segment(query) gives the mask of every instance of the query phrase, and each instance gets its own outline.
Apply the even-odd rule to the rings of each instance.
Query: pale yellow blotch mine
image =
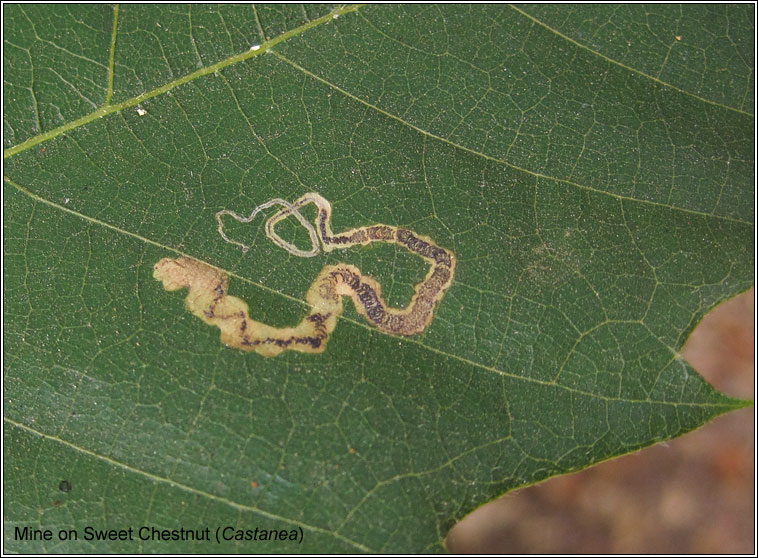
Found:
[[[243,223],[249,222],[263,209],[276,205],[285,207],[266,221],[266,235],[278,246],[299,257],[313,257],[320,252],[319,241],[326,252],[377,242],[398,244],[431,264],[425,279],[415,286],[415,292],[408,306],[400,309],[389,307],[382,296],[380,284],[370,276],[363,275],[357,267],[343,263],[325,266],[307,292],[306,300],[312,311],[294,328],[277,328],[252,320],[247,303],[237,297],[227,294],[229,279],[222,271],[190,258],[164,258],[155,265],[154,277],[163,282],[164,288],[169,291],[187,288],[186,307],[191,313],[221,330],[221,340],[225,345],[247,351],[255,351],[264,356],[275,356],[288,349],[312,353],[322,353],[343,309],[342,296],[349,297],[360,314],[379,330],[387,333],[406,336],[421,333],[431,322],[436,306],[452,283],[456,261],[453,252],[438,246],[428,237],[419,235],[408,229],[381,224],[353,229],[335,235],[331,229],[331,204],[319,194],[309,193],[292,203],[277,198],[260,205],[247,217],[242,217],[227,209],[216,214],[222,239],[239,246],[246,252],[250,246],[228,238],[224,231],[222,216],[227,215]],[[275,233],[274,226],[292,214],[309,232],[312,244],[311,250],[302,250],[282,239]],[[302,216],[298,209],[312,202],[319,210],[315,227]]]
[[[189,290],[185,302],[186,308],[206,323],[218,327],[221,331],[221,342],[228,346],[248,351],[255,351],[264,356],[275,356],[289,348],[306,352],[323,352],[325,341],[336,325],[336,317],[342,309],[339,297],[331,317],[320,323],[306,318],[296,328],[276,328],[254,320],[250,317],[248,304],[242,299],[227,294],[229,279],[227,274],[202,262],[189,258],[163,258],[154,267],[154,278],[161,281],[168,292],[185,288]],[[329,306],[322,300],[315,300],[314,309]]]

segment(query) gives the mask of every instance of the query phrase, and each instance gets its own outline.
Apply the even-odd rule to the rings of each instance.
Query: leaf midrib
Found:
[[[154,90],[114,105],[109,104],[113,91],[113,74],[109,72],[107,98],[104,106],[88,115],[45,133],[40,134],[4,151],[4,160],[35,146],[106,116],[134,106],[146,100],[163,94],[174,88],[229,66],[267,52],[274,54],[277,58],[344,95],[424,135],[466,152],[509,167],[535,177],[569,185],[583,190],[611,196],[616,199],[662,207],[681,212],[752,226],[751,222],[726,216],[713,214],[620,195],[524,169],[506,161],[458,144],[417,127],[399,117],[365,101],[323,78],[309,71],[272,49],[276,45],[311,28],[329,21],[336,16],[358,10],[362,5],[353,5],[335,9],[328,14],[261,44],[260,50],[241,53],[182,77]],[[4,416],[6,423],[44,439],[49,439],[90,456],[131,472],[228,505],[241,510],[257,513],[269,518],[301,526],[305,529],[331,536],[364,552],[371,552],[371,549],[338,533],[339,528],[333,531],[274,514],[253,506],[245,505],[134,467],[52,435],[43,433]],[[403,338],[404,342],[413,343],[425,349],[488,371],[519,380],[564,389],[570,392],[604,400],[637,403],[721,408],[730,409],[745,405],[717,403],[694,403],[616,398],[586,392],[551,382],[516,375],[425,345],[421,340]],[[177,249],[70,209],[36,194],[5,176],[6,183],[35,200],[88,221],[171,252],[189,257],[194,257]],[[509,7],[566,40],[621,67],[704,102],[752,117],[750,113],[697,96],[611,59],[549,27],[516,7]],[[235,278],[304,305],[305,301],[226,270],[221,270]],[[111,48],[111,69],[113,62],[118,11],[116,5],[114,16],[114,30]],[[373,332],[377,331],[364,323],[343,316],[339,318]],[[359,508],[365,498],[354,508]],[[674,353],[672,360],[678,357]]]
[[[327,14],[261,44],[259,49],[241,53],[187,75],[146,93],[114,105],[107,104],[93,113],[5,150],[4,155],[6,159],[43,142],[85,125],[101,117],[120,111],[167,92],[174,88],[229,66],[268,52],[299,71],[333,89],[343,95],[427,137],[449,145],[454,148],[541,179],[550,180],[619,200],[662,207],[675,211],[752,226],[751,222],[723,215],[718,215],[612,193],[564,179],[553,177],[520,167],[503,159],[494,157],[457,143],[416,126],[396,115],[366,101],[307,69],[271,48],[314,27],[328,22],[340,15],[354,12],[361,8],[363,4],[355,4],[336,8]],[[632,403],[709,406],[720,407],[724,404],[696,404],[646,399],[636,400],[618,397],[611,397],[581,390],[550,381],[518,375],[427,345],[418,339],[402,338],[404,342],[412,343],[424,349],[492,373],[536,384],[564,389],[572,393],[609,401],[621,401]],[[5,182],[26,195],[53,208],[67,212],[82,219],[182,256],[203,260],[174,248],[135,233],[81,213],[44,198],[5,176]],[[204,262],[236,279],[305,306],[305,301],[216,266],[209,262]],[[118,17],[118,6],[114,11],[113,34],[111,44],[111,58],[114,58]],[[341,320],[373,332],[373,328],[362,322],[341,315]],[[620,66],[649,78],[653,78],[588,49],[595,54]],[[588,48],[552,29],[556,34],[583,48]],[[670,362],[678,358],[675,348],[665,345],[672,353]],[[539,24],[545,25],[511,5],[515,10]],[[623,322],[645,325],[641,320],[628,320]],[[609,323],[618,323],[618,320],[610,320],[597,326]],[[112,76],[109,72],[109,87]],[[677,90],[671,85],[660,82]]]
[[[4,151],[4,159],[8,158],[77,128],[81,127],[107,115],[135,106],[144,101],[161,95],[177,87],[209,74],[219,71],[224,68],[247,60],[265,53],[278,44],[302,33],[312,28],[330,21],[336,17],[358,10],[362,5],[358,3],[337,8],[323,16],[262,43],[258,49],[244,52],[230,57],[186,75],[150,91],[116,104],[106,104],[89,114],[54,129],[37,135]],[[115,56],[116,31],[118,11],[117,7],[114,16],[114,29],[111,45],[111,64]],[[108,87],[107,100],[112,93],[113,66],[110,66],[108,72]]]
[[[241,53],[196,71],[153,90],[116,104],[106,104],[90,114],[59,127],[31,138],[4,151],[5,159],[108,115],[137,105],[145,100],[159,96],[177,87],[264,53],[270,53],[304,74],[320,82],[343,95],[423,135],[470,154],[540,179],[552,181],[585,191],[607,196],[622,201],[629,201],[699,216],[752,226],[752,222],[738,218],[669,205],[664,203],[627,196],[584,185],[570,180],[551,176],[528,169],[457,143],[419,127],[355,95],[271,49],[275,46],[314,27],[329,22],[340,15],[358,11],[364,4],[354,4],[338,8],[321,17],[280,35],[261,44],[259,49]],[[509,6],[519,13],[568,41],[608,61],[682,93],[692,96],[702,101],[721,106],[714,102],[699,97],[627,66],[581,44],[542,23],[514,6]],[[113,38],[111,44],[111,58],[115,57],[115,48],[118,11],[117,6],[114,12]],[[109,99],[111,94],[113,71],[109,69]],[[722,107],[753,116],[725,105]]]

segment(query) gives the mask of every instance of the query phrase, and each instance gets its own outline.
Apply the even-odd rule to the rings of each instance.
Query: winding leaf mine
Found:
[[[424,280],[417,284],[409,305],[401,309],[389,307],[381,294],[381,285],[373,278],[364,274],[355,266],[343,263],[325,266],[307,292],[306,299],[312,310],[296,327],[276,328],[251,319],[246,301],[228,294],[229,278],[227,274],[202,262],[187,257],[162,259],[154,267],[154,278],[161,281],[168,292],[187,288],[186,308],[209,325],[217,326],[221,331],[221,341],[227,346],[248,351],[255,351],[266,357],[275,356],[288,349],[311,353],[322,353],[343,309],[342,296],[349,297],[360,314],[379,330],[391,334],[408,336],[420,333],[431,323],[435,308],[453,281],[456,259],[452,252],[435,244],[432,239],[405,228],[380,224],[352,229],[336,235],[331,231],[331,204],[319,194],[309,193],[291,204],[278,198],[259,205],[248,218],[227,210],[217,213],[220,234],[227,242],[238,245],[247,252],[248,246],[228,238],[224,232],[222,217],[228,215],[241,222],[249,222],[263,209],[276,205],[285,206],[266,222],[266,234],[274,243],[293,254],[302,257],[312,257],[320,252],[319,241],[326,252],[379,242],[398,244],[429,262],[430,268]],[[312,250],[304,251],[281,239],[275,232],[274,225],[293,214],[311,234]],[[318,212],[315,229],[298,210],[309,203],[316,205]]]

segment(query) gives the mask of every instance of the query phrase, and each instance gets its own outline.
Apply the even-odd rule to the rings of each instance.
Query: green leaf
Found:
[[[689,6],[310,6],[4,5],[5,81],[4,281],[5,542],[11,552],[442,552],[445,533],[462,515],[505,492],[679,435],[746,403],[716,392],[677,355],[685,338],[709,309],[753,284],[753,23],[749,5]],[[296,258],[268,241],[261,220],[233,230],[253,245],[246,255],[219,237],[214,215],[227,208],[244,214],[271,198],[295,199],[314,190],[333,203],[335,232],[376,223],[410,228],[454,252],[458,262],[454,281],[425,333],[407,339],[380,333],[347,304],[324,354],[287,353],[268,359],[222,346],[218,332],[184,310],[185,292],[166,292],[151,272],[161,257],[191,256],[230,273],[230,293],[248,301],[254,318],[279,327],[296,324],[306,312],[305,293],[325,263],[349,262],[379,280],[390,305],[404,306],[427,271],[425,262],[392,245],[370,246],[308,259]],[[163,529],[282,529],[302,534],[301,543],[274,541],[193,542],[137,538],[141,525]],[[134,529],[134,541],[85,541],[87,529]],[[52,530],[52,541],[19,541],[23,528]],[[59,530],[75,529],[79,540],[58,540]]]

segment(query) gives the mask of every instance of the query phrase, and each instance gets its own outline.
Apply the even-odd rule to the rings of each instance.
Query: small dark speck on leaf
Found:
[[[70,492],[72,489],[71,483],[67,480],[62,480],[59,485],[59,490],[66,493]]]

